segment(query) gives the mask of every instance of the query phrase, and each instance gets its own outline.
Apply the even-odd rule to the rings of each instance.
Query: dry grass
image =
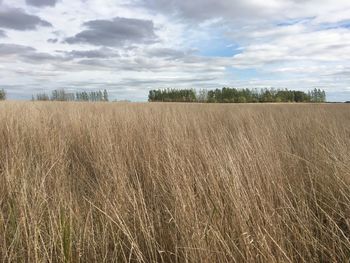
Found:
[[[238,262],[350,262],[350,105],[232,105],[170,104],[133,104],[35,103],[3,102],[0,106],[0,261],[9,262]]]

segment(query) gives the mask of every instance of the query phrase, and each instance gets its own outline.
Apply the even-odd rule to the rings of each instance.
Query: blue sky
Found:
[[[112,98],[146,101],[149,89],[170,87],[187,88],[219,88],[223,86],[231,86],[239,88],[263,88],[267,87],[297,89],[306,91],[315,88],[324,88],[330,101],[350,101],[350,2],[343,0],[214,0],[196,0],[188,1],[166,0],[0,0],[0,86],[5,88],[12,99],[30,99],[33,94],[60,88],[71,90],[87,90],[108,89]]]

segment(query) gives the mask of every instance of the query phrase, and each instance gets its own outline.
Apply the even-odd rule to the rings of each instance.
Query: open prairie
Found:
[[[350,105],[334,104],[160,104],[33,102],[1,102],[0,107],[0,261],[9,262],[319,262],[349,262],[350,256]]]

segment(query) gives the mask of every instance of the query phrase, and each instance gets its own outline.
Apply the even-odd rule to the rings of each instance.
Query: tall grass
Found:
[[[349,262],[350,256],[350,107],[346,105],[235,105],[169,104],[39,103],[4,102],[0,104],[0,261],[13,262]]]

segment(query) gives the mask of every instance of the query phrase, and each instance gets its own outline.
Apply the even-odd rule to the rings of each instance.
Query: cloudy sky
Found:
[[[0,87],[5,88],[12,99],[28,99],[35,93],[61,88],[74,91],[108,89],[113,99],[129,99],[135,101],[146,101],[149,89],[170,87],[185,88],[220,88],[224,86],[258,88],[269,87],[308,90],[316,87],[326,89],[328,100],[337,101],[350,100],[350,0],[127,0],[0,0]]]

